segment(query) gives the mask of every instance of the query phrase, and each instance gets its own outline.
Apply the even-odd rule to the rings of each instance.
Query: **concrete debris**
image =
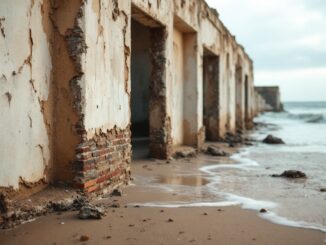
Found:
[[[48,208],[51,210],[53,210],[55,212],[76,211],[80,210],[81,208],[82,207],[88,203],[90,202],[86,199],[87,198],[82,196],[74,199],[72,198],[57,202],[49,202]]]
[[[100,208],[96,206],[89,204],[84,205],[86,206],[81,207],[80,212],[79,210],[78,218],[81,219],[102,219],[103,215],[104,217],[105,215],[104,211]]]

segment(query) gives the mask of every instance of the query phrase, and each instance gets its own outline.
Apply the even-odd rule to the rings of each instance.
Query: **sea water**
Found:
[[[254,120],[257,122],[264,123],[268,125],[256,131],[251,135],[258,142],[253,146],[244,148],[231,157],[235,163],[231,164],[227,163],[209,164],[201,166],[198,172],[202,173],[208,181],[205,185],[196,187],[171,185],[164,187],[173,192],[188,193],[192,198],[188,201],[173,203],[151,203],[143,204],[148,206],[183,207],[208,206],[222,206],[239,205],[247,209],[257,210],[258,214],[260,209],[267,209],[267,213],[260,214],[260,216],[275,223],[297,227],[302,227],[316,229],[326,232],[326,193],[320,190],[326,187],[326,102],[292,102],[284,104],[286,112],[278,113],[265,113]],[[286,170],[299,170],[305,172],[308,178],[294,180],[270,177],[274,174],[280,174]],[[268,145],[260,142],[269,134],[282,138],[286,144],[282,145]],[[202,194],[196,197],[196,193]]]

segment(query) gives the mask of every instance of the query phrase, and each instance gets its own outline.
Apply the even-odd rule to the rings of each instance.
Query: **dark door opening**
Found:
[[[219,140],[219,81],[220,83],[219,74],[219,56],[217,56],[205,49],[204,51],[203,64],[203,123],[205,127],[206,135],[205,134],[206,139],[210,141],[214,141]]]
[[[248,128],[249,120],[250,120],[249,117],[249,86],[248,75],[245,75],[245,123],[247,128]]]
[[[132,19],[131,28],[131,101],[131,130],[132,134],[133,158],[140,158],[147,157],[149,153],[149,105],[150,95],[149,90],[152,68],[150,53],[151,44],[150,35],[150,28],[147,27]]]
[[[164,130],[166,126],[163,119],[166,112],[164,107],[166,98],[163,92],[165,86],[164,82],[165,68],[165,45],[166,41],[165,28],[159,23],[144,13],[136,7],[132,5],[131,38],[131,67],[130,71],[131,75],[131,140],[133,153],[132,158],[137,159],[150,157],[165,158],[167,151],[167,147]]]
[[[244,104],[243,91],[242,68],[241,66],[237,66],[236,69],[236,125],[237,129],[238,129],[242,130],[244,125],[242,124],[244,123],[243,120],[244,120],[243,113]]]

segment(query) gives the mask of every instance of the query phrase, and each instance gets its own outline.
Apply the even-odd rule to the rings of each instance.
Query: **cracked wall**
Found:
[[[131,148],[130,141],[130,122],[131,118],[130,105],[130,25],[131,1],[112,1],[92,0],[84,3],[83,31],[85,35],[85,43],[87,50],[81,59],[83,79],[82,116],[83,128],[82,141],[76,149],[75,168],[75,184],[87,192],[106,191],[129,181],[130,175]]]
[[[27,183],[47,182],[52,178],[49,170],[52,166],[52,144],[51,139],[53,123],[52,118],[52,97],[51,93],[52,87],[52,64],[50,43],[51,33],[48,16],[49,8],[42,0],[27,1],[9,0],[2,0],[0,4],[0,26],[1,30],[0,41],[0,105],[1,111],[0,130],[0,186],[18,189],[20,185],[25,187]]]

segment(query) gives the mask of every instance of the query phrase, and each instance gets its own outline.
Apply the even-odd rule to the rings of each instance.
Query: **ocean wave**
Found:
[[[305,113],[297,114],[289,113],[289,116],[290,118],[302,120],[307,123],[319,123],[326,122],[323,114]]]
[[[326,114],[322,113],[301,113],[295,112],[297,113],[289,112],[285,112],[281,113],[277,113],[267,114],[270,116],[275,119],[286,120],[290,120],[301,121],[307,123],[326,123]]]

